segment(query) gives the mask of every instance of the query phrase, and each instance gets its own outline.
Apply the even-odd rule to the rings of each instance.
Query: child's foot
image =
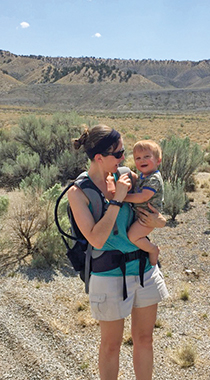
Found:
[[[149,258],[150,264],[154,266],[156,265],[158,260],[159,250],[158,246],[154,245],[154,247],[150,250],[149,254]]]

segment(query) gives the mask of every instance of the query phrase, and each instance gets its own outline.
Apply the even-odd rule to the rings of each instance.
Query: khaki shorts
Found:
[[[128,298],[123,300],[123,277],[107,277],[91,275],[90,281],[89,294],[92,315],[96,320],[112,321],[124,318],[131,314],[132,308],[142,308],[156,304],[169,296],[162,274],[157,265],[144,274],[144,287],[141,288],[139,276],[127,276],[126,279]]]

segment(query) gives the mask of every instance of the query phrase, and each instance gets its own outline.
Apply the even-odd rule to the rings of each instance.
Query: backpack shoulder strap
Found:
[[[61,228],[58,218],[58,211],[59,205],[61,201],[61,200],[66,193],[70,188],[70,187],[74,185],[74,182],[72,182],[65,188],[57,199],[54,211],[54,217],[56,225],[60,233],[65,236],[74,240],[76,240],[78,239],[73,236],[68,234]]]
[[[78,188],[80,188],[87,197],[88,198],[91,205],[91,211],[93,215],[95,222],[98,222],[104,214],[106,205],[106,201],[104,195],[91,180],[87,174],[88,173],[84,172],[78,177],[74,183]],[[92,253],[92,246],[88,243],[86,251],[85,264],[85,270],[84,274],[85,288],[86,293],[90,292],[89,291],[89,283],[90,269]]]
[[[91,211],[93,215],[95,222],[98,222],[101,218],[105,212],[106,200],[103,193],[99,190],[97,186],[93,183],[89,177],[86,172],[84,172],[77,178],[75,182],[74,181],[75,186],[79,187],[87,197],[88,198],[92,208]]]
[[[54,215],[55,217],[55,222],[60,233],[65,236],[74,240],[79,240],[74,236],[70,235],[63,231],[59,223],[58,216],[58,208],[61,200],[70,188],[71,186],[75,185],[81,189],[87,197],[92,205],[92,209],[94,220],[97,222],[102,216],[104,214],[106,201],[104,196],[103,194],[95,185],[90,179],[87,174],[87,172],[82,172],[76,179],[76,180],[72,182],[65,188],[57,199],[55,207]]]

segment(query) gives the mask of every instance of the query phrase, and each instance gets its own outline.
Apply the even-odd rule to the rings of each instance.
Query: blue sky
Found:
[[[0,0],[0,49],[9,51],[19,55],[28,55],[32,54],[56,57],[79,57],[92,56],[98,58],[143,59],[150,59],[163,60],[167,59],[199,61],[205,59],[210,59],[210,0]]]

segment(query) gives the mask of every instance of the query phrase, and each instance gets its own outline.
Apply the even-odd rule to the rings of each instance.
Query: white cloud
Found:
[[[93,36],[93,37],[100,38],[101,36],[101,34],[99,33],[95,33]]]
[[[21,22],[20,24],[21,28],[27,28],[31,25],[29,23],[25,22]]]

